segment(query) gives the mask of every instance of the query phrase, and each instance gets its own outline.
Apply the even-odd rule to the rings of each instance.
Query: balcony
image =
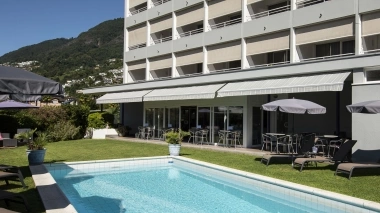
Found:
[[[297,47],[297,51],[299,58],[298,62],[313,61],[324,60],[334,58],[345,57],[355,55],[355,41],[353,40],[334,40],[336,41],[331,41],[328,43],[315,43],[303,45]]]
[[[210,73],[225,72],[230,71],[241,70],[241,60],[236,60],[234,61],[230,61],[219,63],[212,64],[208,64],[208,68]]]
[[[154,6],[158,6],[171,1],[172,0],[153,0],[153,4]]]
[[[273,66],[286,64],[290,63],[290,51],[288,50],[283,50],[281,51],[271,52],[254,55],[247,56],[247,60],[249,64],[250,68],[270,67]]]
[[[139,69],[135,70],[131,70],[129,71],[129,75],[130,75],[133,81],[134,82],[138,82],[145,81],[146,77],[145,79],[145,69]]]
[[[221,22],[216,24],[212,24],[208,26],[208,31],[226,27],[229,26],[230,26],[242,23],[242,18],[240,17],[241,18],[232,19],[228,21]]]
[[[172,39],[172,36],[167,37],[158,39],[154,39],[151,41],[151,45],[153,45],[163,43],[169,41],[173,40]]]
[[[285,6],[269,10],[261,12],[251,15],[247,17],[249,21],[250,20],[257,19],[265,17],[276,14],[288,11],[290,11],[291,8],[290,5],[286,5],[288,6]]]
[[[310,6],[317,4],[323,3],[328,1],[332,1],[330,0],[300,0],[296,2],[297,9],[299,9]]]
[[[202,63],[197,63],[199,64],[193,64],[181,66],[177,66],[176,68],[180,76],[187,76],[202,75],[203,73]]]
[[[128,49],[129,51],[141,48],[146,47],[146,43],[140,43],[142,44],[132,45],[134,46],[129,46]]]
[[[132,16],[140,13],[147,10],[148,9],[147,4],[148,3],[144,3],[144,4],[139,5],[133,8],[130,8],[130,11],[128,12],[128,16]]]
[[[150,71],[151,75],[152,76],[154,80],[163,79],[167,79],[171,78],[171,68],[163,68],[165,69],[152,70]]]

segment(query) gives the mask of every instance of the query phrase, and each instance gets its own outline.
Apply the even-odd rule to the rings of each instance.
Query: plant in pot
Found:
[[[169,150],[170,156],[179,156],[180,149],[181,147],[181,143],[184,137],[185,137],[191,134],[190,133],[179,129],[177,133],[177,131],[172,131],[165,133],[165,140],[169,145]]]
[[[29,165],[38,165],[43,163],[46,151],[45,145],[46,145],[48,141],[48,137],[47,133],[41,132],[36,132],[36,129],[28,131],[24,132],[15,135],[16,140],[17,139],[22,139],[23,141],[27,141],[27,144],[28,148],[26,152],[28,159]],[[33,138],[34,133],[36,133],[37,137]]]

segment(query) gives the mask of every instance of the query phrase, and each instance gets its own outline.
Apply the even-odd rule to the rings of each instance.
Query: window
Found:
[[[267,53],[267,64],[272,64],[277,63],[286,62],[290,61],[290,51],[288,50],[284,50],[286,51],[282,51]]]
[[[367,82],[371,82],[380,81],[380,69],[376,70],[367,70],[366,73],[366,80]]]
[[[340,42],[332,42],[334,43],[330,43],[324,44],[316,45],[316,57],[323,57],[328,56],[339,55],[340,53]]]
[[[355,53],[355,41],[353,40],[349,41],[346,41],[342,42],[342,54],[346,54]]]

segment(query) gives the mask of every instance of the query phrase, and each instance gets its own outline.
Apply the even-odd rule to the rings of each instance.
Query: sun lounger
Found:
[[[18,167],[2,165],[0,165],[0,179],[6,180],[5,181],[8,186],[9,184],[8,180],[14,180],[18,178],[18,181],[20,181],[23,187],[26,188],[26,186],[24,182],[24,179],[21,172]]]
[[[350,179],[354,170],[354,169],[358,168],[373,169],[377,168],[380,169],[380,163],[343,163],[339,164],[336,170],[334,175],[335,175],[339,172],[349,174],[348,179]]]
[[[17,213],[17,212],[6,209],[2,208],[0,208],[0,212],[3,213]]]
[[[271,160],[274,159],[279,159],[284,160],[293,161],[293,159],[302,157],[315,155],[315,154],[311,152],[312,148],[314,144],[315,136],[313,135],[311,135],[306,141],[302,147],[301,148],[300,154],[267,154],[263,155],[261,159],[261,163],[266,163],[266,166],[268,166]]]
[[[0,200],[4,200],[7,206],[9,206],[9,202],[12,202],[22,204],[24,205],[27,211],[29,211],[29,206],[27,202],[27,201],[23,195],[19,195],[19,194],[6,191],[0,190]],[[1,212],[3,212],[1,208],[0,211]],[[11,211],[7,210],[9,211],[7,212],[13,212]]]
[[[305,165],[306,164],[310,162],[314,162],[317,167],[317,162],[335,162],[336,165],[338,162],[351,161],[350,156],[352,152],[352,148],[355,144],[358,141],[354,140],[350,140],[344,143],[343,143],[339,149],[332,158],[326,157],[305,158],[296,158],[293,164],[293,168],[295,166],[300,166],[300,172],[302,171]]]

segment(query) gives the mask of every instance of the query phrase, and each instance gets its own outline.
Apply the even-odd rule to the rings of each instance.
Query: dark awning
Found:
[[[14,94],[37,95],[50,95],[63,94],[63,88],[61,84],[52,80],[36,74],[32,72],[17,68],[5,66],[0,66],[0,94]]]

